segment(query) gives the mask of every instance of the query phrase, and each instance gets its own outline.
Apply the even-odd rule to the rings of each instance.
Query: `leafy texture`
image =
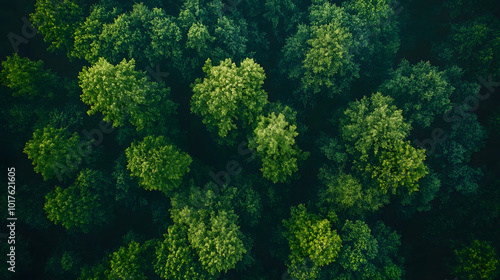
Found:
[[[264,82],[265,76],[263,68],[251,59],[245,59],[238,68],[230,59],[227,59],[218,66],[212,66],[211,60],[207,60],[203,69],[205,73],[205,77],[202,82],[199,78],[192,87],[194,93],[191,100],[191,112],[203,116],[203,123],[206,124],[209,131],[217,132],[220,137],[229,141],[235,139],[235,134],[229,135],[230,131],[240,128],[249,128],[261,113],[265,104],[267,103],[267,93],[261,88]]]
[[[177,106],[168,98],[170,90],[159,83],[148,81],[145,73],[140,71],[135,71],[135,62],[133,59],[127,62],[125,59],[116,66],[114,66],[108,62],[102,58],[90,68],[84,67],[79,76],[79,83],[82,90],[81,100],[92,108],[87,113],[91,115],[99,111],[104,115],[104,121],[113,121],[113,126],[118,127],[124,125],[126,118],[139,130],[159,122],[161,119],[162,114],[172,114]]]
[[[313,266],[320,267],[327,265],[334,261],[337,257],[342,247],[342,241],[336,231],[332,230],[330,221],[327,219],[321,219],[320,216],[308,213],[304,205],[301,204],[297,207],[291,207],[291,219],[282,221],[286,229],[285,236],[289,243],[291,253],[290,256],[289,273],[293,276],[299,278],[305,271],[296,268],[307,259],[311,261]],[[314,279],[317,270],[311,269],[306,277],[300,279]]]
[[[24,151],[32,161],[36,172],[41,174],[45,180],[56,178],[60,180],[72,174],[77,168],[82,159],[78,153],[79,141],[79,137],[77,133],[70,135],[68,131],[63,128],[57,129],[51,126],[47,126],[42,130],[36,130],[33,134],[32,139],[26,143]],[[83,150],[87,149],[89,144],[83,146]]]
[[[299,134],[295,131],[297,126],[289,124],[281,112],[278,116],[273,112],[267,117],[261,116],[257,126],[254,131],[254,136],[249,143],[249,147],[256,150],[258,155],[262,161],[262,166],[261,170],[265,178],[269,179],[275,183],[280,182],[285,182],[289,176],[298,170],[297,161],[304,155],[295,143],[295,137]]]
[[[13,92],[13,96],[20,97],[39,97],[43,99],[51,99],[54,95],[54,89],[58,88],[59,79],[52,71],[44,69],[44,63],[40,60],[35,62],[27,58],[22,58],[16,53],[11,56],[8,56],[6,60],[1,62],[3,68],[0,74],[0,80],[3,85],[11,88]]]
[[[458,264],[454,269],[452,273],[461,279],[494,279],[495,274],[498,266],[498,261],[494,247],[492,247],[490,242],[474,240],[469,246],[460,250],[454,250],[455,256]]]
[[[178,150],[175,146],[169,144],[163,136],[156,137],[150,136],[146,136],[142,142],[134,142],[126,151],[128,163],[127,168],[131,171],[131,175],[139,178],[140,184],[147,190],[159,190],[163,192],[167,195],[173,190],[179,187],[182,182],[184,175],[190,171],[189,166],[192,161],[191,157],[187,154]]]
[[[390,79],[385,82],[379,89],[383,94],[393,97],[398,108],[402,109],[405,117],[411,123],[421,127],[426,127],[430,126],[436,116],[451,110],[450,97],[454,89],[446,80],[442,72],[438,71],[437,67],[431,66],[429,62],[420,62],[415,65],[411,65],[407,60],[403,60],[397,69],[391,73]]]
[[[58,186],[46,196],[46,202],[44,208],[47,214],[47,218],[57,224],[63,225],[66,229],[71,230],[79,229],[86,233],[88,233],[92,227],[102,225],[107,219],[106,207],[104,201],[104,195],[106,188],[110,188],[110,183],[106,177],[99,171],[86,169],[81,172],[73,185],[65,189]]]

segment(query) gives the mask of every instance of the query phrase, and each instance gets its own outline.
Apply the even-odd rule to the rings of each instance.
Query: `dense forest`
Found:
[[[500,95],[500,6],[497,0],[136,0],[27,0],[3,2],[0,80],[2,101],[0,107],[3,190],[0,194],[2,226],[0,230],[1,279],[127,280],[178,279],[298,280],[500,279]]]

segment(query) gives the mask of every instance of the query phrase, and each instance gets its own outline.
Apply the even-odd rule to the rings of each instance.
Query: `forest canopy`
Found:
[[[500,98],[497,92],[500,82],[500,7],[495,0],[440,0],[436,1],[386,0],[172,0],[115,1],[111,0],[40,0],[9,3],[2,12],[4,36],[0,67],[2,163],[9,184],[1,194],[2,216],[7,225],[0,233],[2,257],[0,279],[167,280],[357,279],[362,280],[478,279],[493,280],[500,278],[500,147]]]

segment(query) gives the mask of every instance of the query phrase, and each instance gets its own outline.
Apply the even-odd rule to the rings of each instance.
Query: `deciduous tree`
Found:
[[[87,153],[91,143],[84,142],[79,142],[80,139],[77,133],[70,134],[67,130],[63,128],[57,129],[49,125],[42,130],[36,130],[33,134],[32,139],[27,142],[24,151],[33,162],[35,172],[39,173],[43,176],[44,180],[52,179],[57,177],[60,181],[64,178],[69,177],[72,173],[78,169],[78,164],[80,164],[82,159],[82,154]]]
[[[454,89],[445,79],[445,74],[439,71],[437,67],[432,66],[429,62],[422,61],[415,65],[411,65],[405,58],[400,64],[397,69],[390,73],[390,78],[380,86],[379,91],[394,98],[396,106],[401,109],[406,119],[411,123],[421,127],[426,127],[430,126],[436,116],[441,115],[451,109],[450,97]]]
[[[82,101],[92,107],[88,112],[89,116],[99,111],[103,114],[105,121],[112,121],[115,127],[122,126],[126,119],[139,130],[143,129],[147,127],[154,130],[163,129],[162,120],[162,116],[174,114],[177,105],[168,99],[171,90],[158,83],[152,81],[148,81],[145,72],[135,70],[135,61],[132,59],[127,62],[124,58],[116,67],[102,58],[90,68],[84,67],[79,76],[79,83],[83,93],[81,96]]]
[[[298,161],[307,157],[308,153],[303,153],[295,143],[295,138],[298,134],[296,131],[296,126],[289,123],[281,113],[276,115],[273,111],[268,117],[260,116],[257,126],[254,131],[254,136],[249,142],[249,147],[256,150],[258,155],[261,159],[263,176],[275,183],[280,182],[285,182],[289,176],[298,170]]]
[[[267,102],[267,94],[262,88],[265,77],[264,69],[252,59],[245,59],[238,68],[229,58],[219,64],[219,66],[212,66],[211,59],[207,60],[203,69],[206,77],[202,80],[198,78],[192,86],[194,93],[191,100],[191,112],[203,116],[203,123],[206,124],[209,131],[216,132],[222,138],[231,143],[236,136],[235,130],[242,128],[251,128],[253,123],[257,120]]]
[[[454,250],[457,265],[453,269],[453,274],[461,279],[493,279],[497,272],[498,262],[496,255],[495,248],[489,242],[474,240],[470,245],[460,250]]]
[[[128,162],[127,167],[131,172],[131,176],[138,177],[141,185],[147,190],[159,190],[163,192],[168,196],[171,191],[179,187],[182,182],[184,175],[190,171],[189,166],[192,161],[191,157],[174,146],[168,143],[166,139],[162,136],[155,137],[153,136],[148,136],[139,142],[135,142],[125,151]]]
[[[110,182],[102,172],[88,169],[84,169],[79,175],[73,185],[65,189],[58,186],[46,196],[46,202],[44,208],[47,214],[48,219],[52,221],[56,224],[60,224],[68,230],[80,230],[87,233],[96,226],[102,225],[109,217],[107,211],[108,210],[105,202],[106,192],[109,192]]]
[[[342,247],[342,241],[336,231],[332,229],[331,222],[327,219],[323,219],[318,215],[308,213],[306,207],[301,204],[299,206],[291,208],[291,215],[290,219],[282,221],[287,231],[284,234],[289,243],[291,253],[289,257],[289,273],[296,278],[304,272],[300,270],[290,269],[297,266],[298,264],[303,263],[305,259],[310,259],[312,266],[318,268],[329,264],[336,260]],[[309,267],[310,272],[306,277],[300,279],[314,279],[318,275],[314,275],[319,271]]]

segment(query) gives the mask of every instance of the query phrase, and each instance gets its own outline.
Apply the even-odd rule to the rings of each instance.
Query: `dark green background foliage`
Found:
[[[500,279],[500,147],[500,5],[494,0],[171,0],[118,1],[114,0],[27,0],[5,2],[1,10],[0,70],[2,175],[15,166],[16,180],[16,243],[9,245],[4,237],[8,195],[7,188],[0,192],[2,227],[0,231],[0,279],[152,280],[157,279],[263,280],[292,279],[387,280]],[[8,271],[7,254],[15,244],[16,272]]]

